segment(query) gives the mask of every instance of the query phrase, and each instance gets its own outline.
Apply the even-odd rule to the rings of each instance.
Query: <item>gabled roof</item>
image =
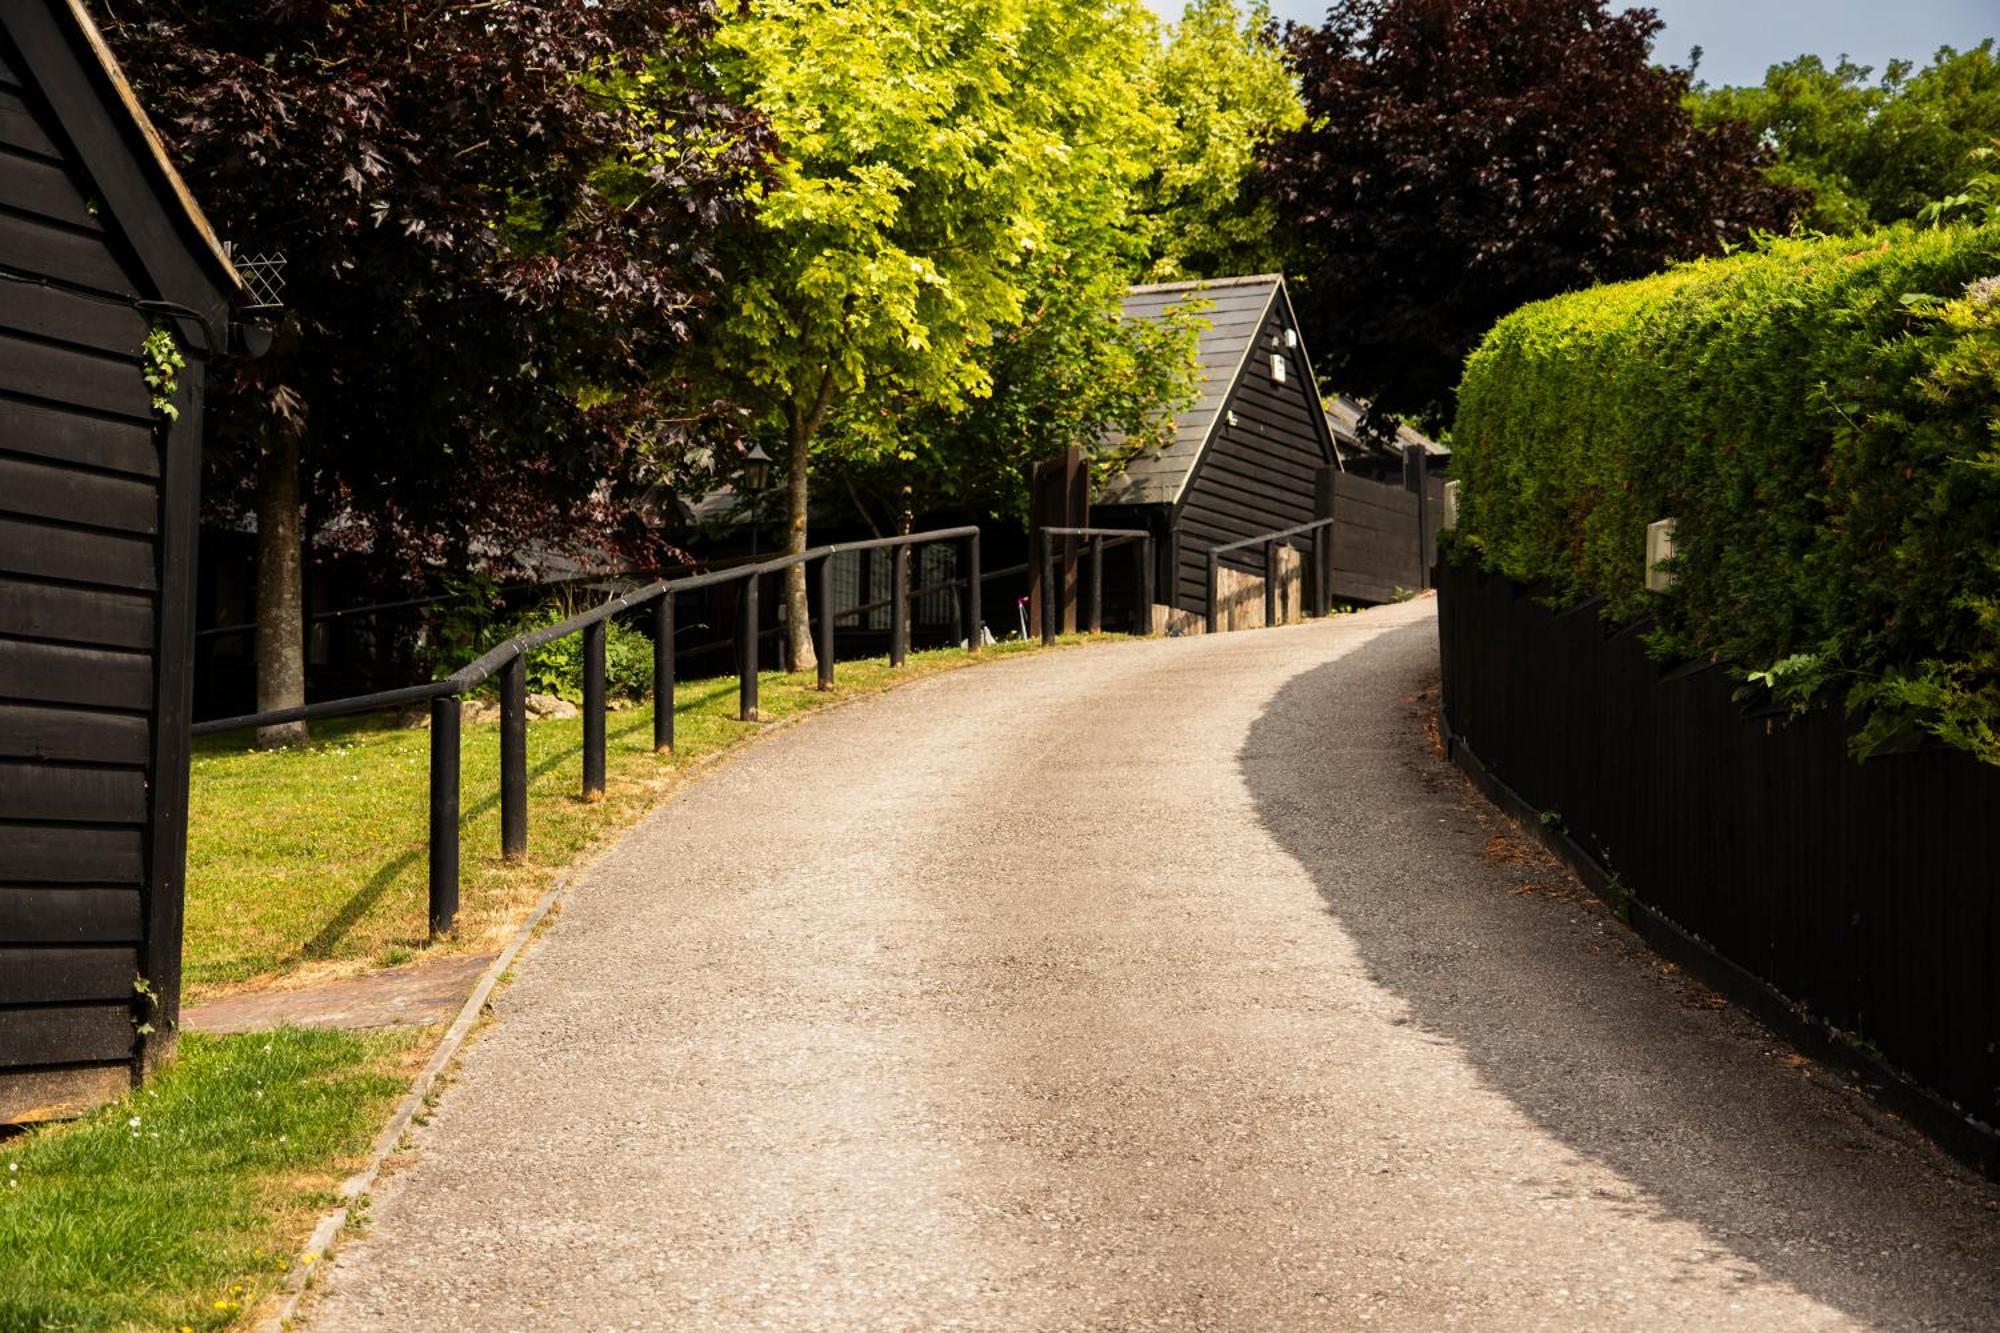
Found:
[[[189,306],[219,324],[231,307],[250,301],[240,277],[171,161],[107,45],[80,0],[5,0],[3,25],[29,67],[20,74],[34,82],[55,114],[120,232],[124,235],[162,297]]]
[[[1106,504],[1170,504],[1178,501],[1215,432],[1218,421],[1274,304],[1282,302],[1288,323],[1296,328],[1282,274],[1259,275],[1135,286],[1122,305],[1128,319],[1163,320],[1173,309],[1203,304],[1208,308],[1199,316],[1205,323],[1197,345],[1199,400],[1174,417],[1175,435],[1161,448],[1147,450],[1135,457],[1118,477],[1108,482],[1098,502]],[[1317,387],[1309,370],[1301,378],[1317,404]]]

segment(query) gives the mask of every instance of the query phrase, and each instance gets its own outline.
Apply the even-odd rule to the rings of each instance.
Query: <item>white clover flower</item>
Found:
[[[136,1130],[141,1126],[142,1120],[140,1116],[134,1115],[128,1121],[128,1127]]]

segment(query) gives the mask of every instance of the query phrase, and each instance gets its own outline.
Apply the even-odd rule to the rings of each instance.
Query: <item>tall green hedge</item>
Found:
[[[1899,229],[1864,238],[1795,240],[1529,306],[1501,321],[1467,363],[1454,436],[1454,475],[1463,480],[1458,549],[1521,581],[1547,584],[1565,602],[1604,595],[1614,618],[1656,617],[1655,646],[1664,654],[1719,660],[1795,703],[1836,694],[1865,716],[1863,750],[1928,731],[2000,763],[2000,223],[1940,230]],[[1663,597],[1643,591],[1645,531],[1651,520],[1677,519],[1677,586]]]

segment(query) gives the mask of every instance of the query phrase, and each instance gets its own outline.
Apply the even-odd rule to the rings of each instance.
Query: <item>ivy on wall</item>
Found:
[[[151,406],[157,414],[170,423],[178,419],[179,410],[174,401],[179,388],[180,374],[186,363],[178,342],[170,329],[163,325],[155,325],[141,344],[141,373],[151,393]]]

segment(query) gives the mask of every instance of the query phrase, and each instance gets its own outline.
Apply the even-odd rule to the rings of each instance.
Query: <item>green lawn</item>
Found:
[[[653,754],[650,704],[612,713],[608,727],[607,798],[592,805],[580,800],[581,720],[542,720],[529,725],[530,851],[525,861],[508,865],[499,858],[498,725],[466,725],[463,730],[461,915],[457,938],[430,946],[426,936],[428,731],[396,729],[381,717],[319,725],[309,745],[269,752],[244,751],[242,738],[216,738],[200,743],[193,762],[185,967],[191,999],[277,978],[299,979],[398,964],[432,950],[494,950],[553,879],[603,838],[651,808],[690,764],[741,742],[759,729],[735,720],[736,682],[731,678],[682,684],[677,693],[677,752],[669,758]],[[776,720],[979,660],[959,650],[913,654],[900,672],[881,661],[843,662],[833,691],[821,694],[809,675],[764,674],[760,682],[761,711]],[[986,657],[1035,650],[1035,645],[1007,643],[987,650]]]
[[[229,1326],[273,1291],[342,1179],[359,1164],[431,1035],[414,1030],[366,1035],[291,1029],[248,1037],[185,1036],[177,1059],[149,1087],[74,1124],[37,1129],[0,1146],[0,1330],[214,1329]]]

